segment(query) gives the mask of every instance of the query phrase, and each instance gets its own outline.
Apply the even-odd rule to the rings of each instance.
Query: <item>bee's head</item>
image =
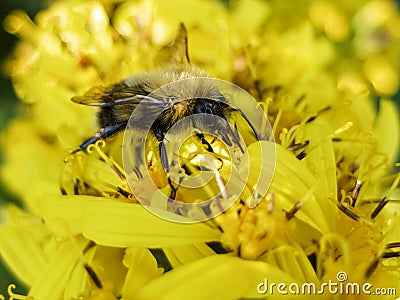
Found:
[[[222,117],[226,117],[226,110],[228,106],[227,104],[221,101],[218,101],[206,99],[199,99],[196,103],[195,110],[194,108],[194,113],[199,114],[207,114],[220,116]]]

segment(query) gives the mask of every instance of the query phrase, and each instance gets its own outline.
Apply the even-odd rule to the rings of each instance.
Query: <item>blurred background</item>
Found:
[[[46,0],[32,0],[28,1],[24,0],[0,0],[0,45],[0,65],[2,66],[4,61],[9,55],[17,41],[17,38],[5,32],[2,25],[5,16],[11,11],[15,9],[23,9],[32,19],[36,13],[46,6]],[[0,71],[0,137],[2,131],[6,128],[7,124],[18,112],[17,103],[18,105],[18,99],[14,93],[11,81]],[[3,264],[0,256],[0,295],[4,295],[8,300],[7,286],[11,283],[15,283],[17,287],[13,292],[25,294],[27,289],[15,278],[9,273],[7,269]],[[18,203],[18,200],[2,185],[0,180],[0,206],[4,205],[7,202],[11,202]],[[3,158],[0,147],[0,167],[3,160]],[[396,102],[400,105],[400,98],[398,92]],[[227,3],[230,0],[219,0]],[[400,4],[400,0],[396,1]]]
[[[1,71],[0,74],[0,134],[4,129],[9,120],[17,114],[17,108],[18,98],[15,96],[11,82],[2,72],[2,66],[4,61],[10,53],[18,39],[4,31],[2,23],[5,17],[9,12],[15,9],[21,9],[25,11],[32,17],[45,5],[43,0],[32,0],[28,1],[24,0],[1,0],[0,5],[0,58]],[[0,257],[0,295],[4,295],[8,300],[7,286],[11,283],[15,283],[17,287],[13,292],[20,293],[25,293],[26,291],[25,287],[15,278],[9,273]],[[4,205],[5,202],[19,202],[12,194],[8,192],[6,188],[0,183],[0,205]],[[2,152],[0,147],[0,167],[3,160]]]

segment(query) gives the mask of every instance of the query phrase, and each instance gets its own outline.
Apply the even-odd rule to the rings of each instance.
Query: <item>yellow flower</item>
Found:
[[[13,12],[4,21],[6,30],[18,36],[21,41],[5,67],[29,115],[16,118],[5,132],[2,141],[5,159],[1,174],[5,183],[23,202],[25,208],[3,207],[6,218],[0,226],[0,253],[12,270],[29,288],[29,296],[39,299],[201,299],[278,298],[297,294],[304,299],[314,296],[329,299],[375,299],[376,295],[363,292],[359,295],[325,290],[316,295],[326,282],[369,284],[371,293],[377,288],[400,289],[400,248],[399,213],[396,203],[400,174],[394,170],[399,148],[399,116],[391,97],[398,91],[400,37],[396,29],[400,21],[400,12],[393,1],[359,1],[351,5],[344,1],[306,0],[298,2],[243,0],[224,5],[216,1],[82,1],[60,0],[52,4],[32,21],[22,12]],[[172,43],[182,21],[187,31],[190,63],[214,77],[226,80],[244,89],[241,99],[255,98],[255,103],[246,102],[246,118],[255,120],[263,138],[256,140],[254,129],[243,120],[234,120],[241,137],[236,137],[234,130],[225,134],[225,141],[212,132],[187,139],[168,136],[169,145],[179,145],[168,175],[163,167],[158,144],[151,139],[144,144],[144,163],[128,170],[121,149],[125,142],[122,134],[89,146],[86,152],[70,153],[97,130],[92,109],[68,100],[96,86],[107,86],[120,81],[132,74],[157,68],[162,63],[159,49]],[[167,200],[177,182],[181,185],[176,191],[176,200],[173,209]],[[230,151],[229,139],[247,151]],[[220,194],[217,200],[206,205],[203,200]],[[187,184],[191,178],[202,186],[197,189]],[[304,284],[311,289],[308,293],[296,289]],[[182,172],[192,175],[181,181],[179,176]],[[257,111],[265,114],[266,119],[257,119]],[[103,91],[97,87],[89,93]],[[383,299],[394,299],[388,293]]]

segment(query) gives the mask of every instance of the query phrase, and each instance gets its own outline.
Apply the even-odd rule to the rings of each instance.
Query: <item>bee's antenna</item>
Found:
[[[259,134],[251,122],[248,118],[243,112],[240,108],[234,108],[234,111],[238,112],[248,124],[252,130],[258,141],[259,140],[261,139],[261,138]]]

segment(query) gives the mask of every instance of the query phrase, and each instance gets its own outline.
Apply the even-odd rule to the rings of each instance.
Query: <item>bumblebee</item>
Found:
[[[159,53],[159,57],[163,57],[164,67],[147,72],[138,73],[118,83],[106,87],[100,86],[93,87],[82,96],[72,97],[73,102],[84,105],[99,107],[97,120],[100,130],[93,136],[84,141],[73,153],[86,150],[88,146],[101,139],[107,139],[124,130],[127,126],[130,118],[135,109],[139,105],[146,107],[146,113],[143,113],[135,123],[139,133],[142,128],[149,128],[158,142],[158,148],[162,166],[168,175],[169,169],[167,156],[164,143],[165,135],[172,126],[186,117],[201,114],[217,116],[228,122],[233,112],[238,112],[248,124],[258,140],[258,134],[246,116],[239,108],[235,108],[227,101],[214,84],[197,83],[195,78],[203,78],[208,77],[206,72],[190,64],[188,53],[187,34],[185,26],[181,23],[179,31],[172,45],[163,47]],[[175,90],[169,95],[159,95],[152,93],[165,85],[187,79],[195,79],[188,81],[179,90]],[[206,146],[207,150],[212,152],[212,148],[200,131],[195,134]],[[232,132],[227,132],[225,141],[229,143],[229,137],[235,139],[236,135]]]

